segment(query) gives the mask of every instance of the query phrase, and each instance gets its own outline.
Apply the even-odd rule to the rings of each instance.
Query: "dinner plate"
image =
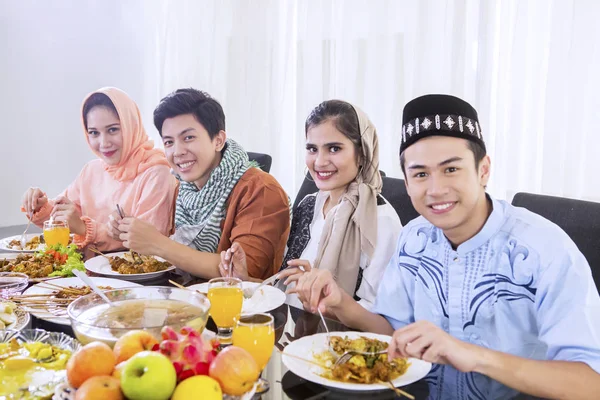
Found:
[[[53,323],[70,326],[71,323],[66,312],[66,308],[58,309],[50,305],[46,310],[38,308],[29,310],[31,314],[40,319],[46,320]],[[115,289],[137,286],[141,286],[140,284],[123,280],[101,277],[89,277],[97,286],[109,286]],[[45,284],[42,282],[28,288],[23,294],[28,296],[37,295],[43,295],[50,294],[59,289]],[[69,278],[62,278],[56,279],[51,282],[52,285],[58,285],[63,287],[67,287],[71,286],[76,287],[86,286],[78,277],[71,277]]]
[[[0,254],[0,261],[5,260],[14,260],[21,254],[26,252],[21,252],[17,253],[13,252],[14,253],[4,253]],[[33,278],[29,278],[29,282],[32,283],[37,283],[62,278],[59,276],[57,277],[53,277]]]
[[[16,321],[8,326],[4,329],[0,329],[0,333],[5,330],[8,331],[8,330],[15,331],[20,331],[27,327],[30,321],[30,314],[18,305],[14,311],[16,317]]]
[[[107,258],[103,256],[97,256],[86,261],[85,264],[86,269],[91,272],[102,276],[130,281],[143,281],[155,279],[170,272],[175,269],[174,265],[162,271],[137,274],[121,274],[115,271],[113,271]],[[116,256],[122,256],[128,252],[116,252],[114,253],[108,253],[105,255],[109,257]],[[154,257],[160,261],[166,261],[159,257]]]
[[[17,235],[8,237],[0,239],[0,251],[16,251],[24,253],[34,253],[39,250],[43,250],[46,247],[44,243],[40,244],[36,249],[30,250],[21,250],[20,244],[18,247],[13,247],[8,244],[13,240],[20,241],[21,235]],[[35,237],[42,235],[39,233],[37,234],[26,234],[25,237],[28,242]]]
[[[388,385],[379,383],[371,384],[348,383],[331,380],[320,375],[324,369],[303,360],[315,361],[313,356],[328,350],[327,333],[320,333],[300,338],[287,345],[283,351],[282,360],[288,369],[300,377],[312,382],[333,388],[349,391],[367,391],[384,390],[389,389]],[[428,374],[431,368],[431,363],[418,359],[408,358],[410,365],[405,373],[392,381],[392,384],[396,387],[401,387],[420,380]],[[390,336],[363,332],[331,332],[332,336],[348,337],[351,339],[356,339],[362,336],[373,339],[377,339],[388,343],[392,340]]]
[[[285,303],[286,299],[285,293],[279,289],[272,286],[265,285],[261,288],[249,299],[244,299],[242,309],[242,314],[263,313],[273,310]],[[189,289],[196,290],[204,294],[208,294],[208,282],[205,283],[188,286]],[[259,283],[243,281],[242,284],[243,289],[249,288],[253,288],[259,285]]]

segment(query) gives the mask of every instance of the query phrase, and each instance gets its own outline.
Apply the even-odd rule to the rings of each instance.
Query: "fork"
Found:
[[[331,339],[330,332],[327,325],[323,315],[320,309],[317,307],[318,314],[319,314],[326,332],[327,336],[327,346],[330,353],[335,357],[336,357],[336,361],[337,363],[338,354],[332,349],[331,344]]]
[[[29,217],[27,226],[20,239],[21,249],[24,250],[26,249],[27,240],[25,236],[29,228],[31,223],[31,219]]]
[[[243,290],[243,294],[245,299],[249,299],[252,298],[255,293],[262,287],[266,285],[268,285],[274,282],[278,279],[279,275],[279,272],[271,277],[265,280],[257,286],[253,288],[249,287],[248,287]]]
[[[132,258],[133,262],[143,264],[143,260],[140,255],[136,252],[132,251],[130,251]],[[125,215],[122,209],[119,205],[120,204],[116,204],[116,208],[118,213],[121,218],[121,219],[125,218]],[[136,260],[136,255],[138,259],[138,261],[136,261]]]

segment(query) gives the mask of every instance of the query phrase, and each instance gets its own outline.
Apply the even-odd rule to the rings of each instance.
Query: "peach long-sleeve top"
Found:
[[[177,193],[178,183],[166,165],[156,165],[149,168],[131,180],[122,182],[115,180],[105,168],[103,161],[97,159],[86,164],[79,175],[62,194],[77,206],[86,225],[86,236],[76,235],[74,241],[78,246],[83,247],[91,244],[101,251],[106,252],[124,248],[122,242],[112,239],[108,234],[109,215],[116,210],[116,203],[121,206],[125,215],[136,217],[152,224],[164,235],[169,235],[173,225],[174,206]],[[52,199],[37,212],[33,215],[32,222],[40,226],[49,218],[54,204]]]

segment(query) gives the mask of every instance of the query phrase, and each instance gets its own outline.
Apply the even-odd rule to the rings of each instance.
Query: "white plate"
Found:
[[[36,251],[45,249],[45,244],[40,244],[36,249],[32,250],[21,250],[19,245],[16,249],[8,245],[12,240],[16,240],[20,241],[22,235],[14,235],[16,236],[7,237],[0,240],[0,250],[7,251],[16,251],[24,253],[35,253]],[[26,234],[25,237],[28,242],[33,238],[42,234],[40,233],[36,234]]]
[[[242,314],[263,313],[273,310],[285,303],[286,299],[285,293],[279,289],[272,286],[266,285],[261,288],[251,299],[246,299],[244,298],[242,310]],[[200,284],[192,285],[188,287],[189,289],[196,290],[204,294],[208,294],[208,282]],[[259,283],[244,281],[241,286],[245,289],[251,287],[255,287],[259,285]]]
[[[282,360],[288,369],[300,377],[312,382],[326,386],[343,390],[352,391],[364,391],[385,390],[390,388],[384,384],[369,384],[347,383],[330,380],[321,376],[322,370],[313,364],[288,356],[289,355],[309,360],[314,360],[313,355],[328,350],[326,332],[304,337],[291,342],[283,351]],[[420,380],[428,374],[431,368],[431,363],[417,359],[409,358],[410,365],[407,371],[401,376],[393,380],[392,384],[397,387],[401,387]],[[347,336],[353,340],[362,336],[380,340],[389,343],[391,339],[391,336],[362,332],[331,332],[331,335],[342,336]]]
[[[175,269],[174,265],[165,270],[156,272],[137,274],[121,274],[115,271],[113,271],[110,265],[109,260],[102,256],[97,256],[90,259],[85,262],[85,266],[87,270],[96,274],[108,277],[131,281],[142,281],[155,279]],[[122,256],[129,252],[114,252],[105,254],[110,257],[113,256]],[[154,257],[160,261],[166,261],[159,257]]]
[[[27,327],[30,322],[30,314],[24,310],[19,306],[13,311],[16,317],[17,317],[15,322],[7,326],[4,330],[11,330],[19,331]],[[0,332],[3,331],[3,329],[0,329]]]
[[[46,310],[38,309],[28,311],[38,318],[54,323],[62,325],[71,325],[69,318],[66,315],[66,308],[58,309],[50,307]],[[121,280],[101,277],[89,277],[97,286],[109,286],[115,289],[118,289],[128,287],[141,286],[140,284]],[[57,289],[43,283],[39,283],[27,289],[23,294],[26,295],[32,295],[49,294],[57,290]],[[51,284],[66,287],[70,286],[77,287],[85,286],[79,278],[75,277],[68,278],[61,278],[53,280]],[[57,316],[64,316],[66,317],[57,318]]]

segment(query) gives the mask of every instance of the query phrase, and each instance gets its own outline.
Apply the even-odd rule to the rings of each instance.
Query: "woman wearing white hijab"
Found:
[[[293,286],[298,279],[302,279],[303,272],[312,268],[329,269],[333,274],[342,288],[356,297],[364,307],[370,308],[374,302],[379,282],[393,252],[401,227],[399,217],[391,205],[381,196],[382,180],[379,171],[378,141],[375,128],[363,111],[349,103],[338,100],[330,100],[322,103],[311,112],[305,123],[306,141],[306,164],[319,191],[304,198],[295,210],[282,269],[286,270],[281,276],[286,279],[284,284]],[[229,265],[233,264],[233,273],[244,280],[243,249],[235,243],[232,247],[233,255],[222,253],[222,274],[226,273]],[[289,294],[288,304],[300,306],[300,302],[295,294]]]

